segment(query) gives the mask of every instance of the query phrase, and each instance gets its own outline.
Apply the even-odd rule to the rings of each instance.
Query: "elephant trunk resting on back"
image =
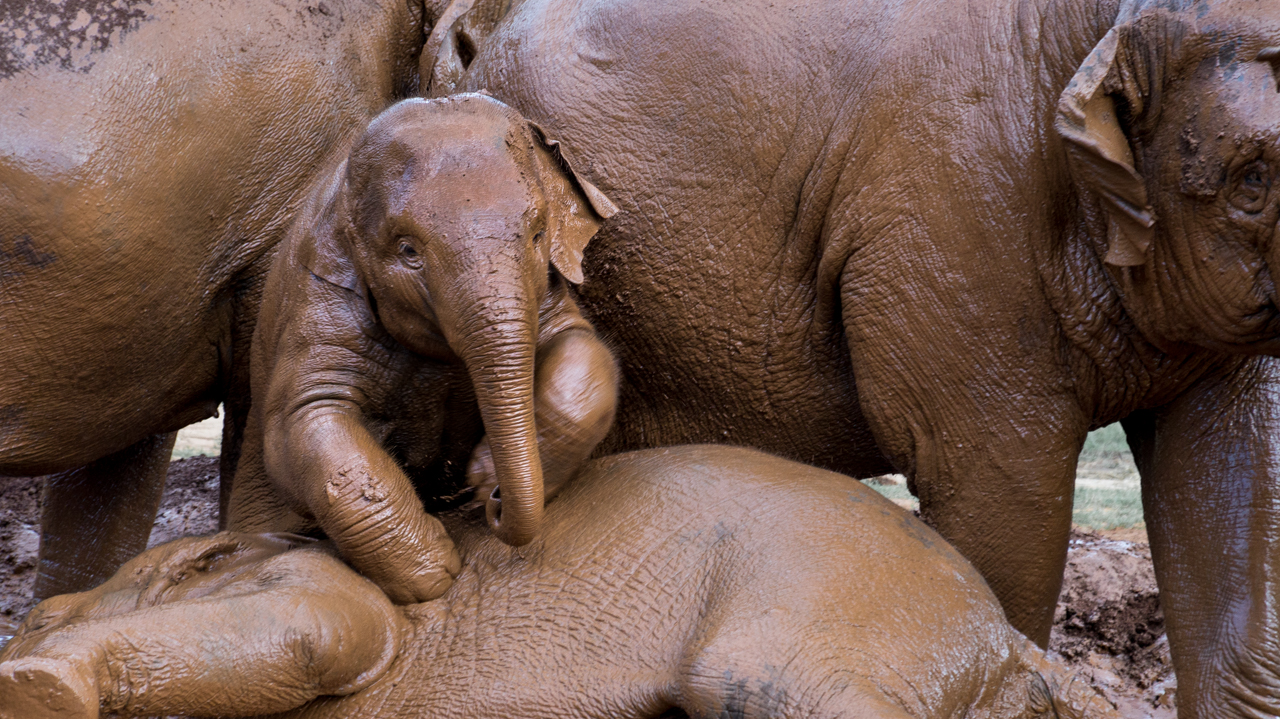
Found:
[[[241,531],[303,531],[319,525],[346,558],[400,602],[429,600],[444,591],[458,566],[451,543],[417,498],[456,494],[464,477],[479,490],[494,531],[512,545],[526,544],[537,533],[543,502],[586,460],[613,422],[617,378],[612,356],[581,316],[568,292],[567,281],[580,282],[582,249],[614,207],[598,190],[577,178],[552,141],[509,108],[482,94],[439,100],[405,100],[382,113],[348,151],[338,152],[298,217],[267,281],[253,348],[253,403],[227,525]]]
[[[903,510],[852,479],[746,449],[697,446],[645,451],[595,460],[548,506],[544,534],[522,549],[501,544],[474,513],[445,515],[466,562],[454,585],[437,601],[396,609],[376,587],[336,560],[325,546],[296,536],[227,534],[179,540],[147,551],[94,591],[49,599],[32,613],[0,658],[0,719],[91,719],[101,709],[123,713],[208,716],[283,712],[326,694],[289,717],[396,719],[444,716],[503,717],[829,717],[1017,719],[1115,718],[1107,703],[1082,684],[1064,679],[1039,649],[1011,628],[983,579],[942,538]]]

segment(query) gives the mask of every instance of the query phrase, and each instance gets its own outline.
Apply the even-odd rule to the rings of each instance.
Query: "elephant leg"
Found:
[[[34,592],[37,599],[89,589],[107,579],[126,561],[146,548],[159,505],[176,436],[175,432],[152,436],[125,449],[80,468],[47,477],[44,488],[38,572]]]
[[[233,310],[226,385],[223,401],[224,417],[220,461],[220,527],[226,527],[233,480],[236,477],[251,406],[250,368],[250,349],[266,275],[275,254],[271,252],[254,263],[251,269],[245,272],[234,285]]]
[[[306,534],[316,529],[316,523],[305,519],[292,510],[278,492],[267,474],[264,461],[263,433],[258,415],[251,413],[247,419],[233,483],[223,482],[223,489],[231,488],[222,515],[223,528],[231,531],[257,533],[270,532],[286,532]]]
[[[921,288],[919,278],[886,279],[876,266],[856,267],[857,255],[845,271],[842,288],[843,314],[861,408],[883,453],[908,477],[910,490],[920,498],[922,516],[978,569],[1000,602],[1011,624],[1042,647],[1047,646],[1065,565],[1071,520],[1076,460],[1090,423],[1074,393],[1076,385],[1056,353],[1055,319],[1050,313],[1037,316],[1035,306],[1021,309],[1027,316],[1012,319],[1003,302],[1010,290],[968,294],[951,287]]]
[[[1280,715],[1280,557],[1280,438],[1280,362],[1273,358],[1255,358],[1236,371],[1217,372],[1167,407],[1126,418],[1124,425],[1141,474],[1144,510],[1178,686],[1178,716],[1183,719],[1202,717],[1248,717]]]
[[[738,621],[755,615],[734,614],[721,626],[700,628],[706,633],[687,653],[680,665],[680,674],[671,695],[663,697],[692,717],[732,717],[770,719],[790,717],[847,717],[851,719],[908,719],[913,715],[884,695],[886,691],[873,680],[859,674],[856,666],[821,664],[813,647],[793,644],[794,637],[773,636],[760,626]],[[841,677],[837,687],[828,681],[833,674]],[[724,620],[723,614],[717,619],[706,619],[708,623]]]
[[[588,326],[561,332],[538,346],[535,374],[534,400],[539,456],[543,466],[544,498],[553,498],[592,453],[612,427],[617,401],[618,372],[611,353]],[[477,487],[476,497],[487,498],[498,484],[487,437],[475,449],[468,471],[468,482]]]

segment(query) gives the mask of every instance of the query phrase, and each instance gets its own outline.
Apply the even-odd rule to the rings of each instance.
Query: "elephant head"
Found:
[[[551,267],[573,283],[581,282],[583,249],[605,219],[617,211],[603,194],[573,173],[556,144],[512,109],[485,95],[471,94],[435,100],[407,99],[380,115],[354,145],[337,179],[342,183],[333,200],[329,231],[316,233],[313,251],[299,259],[317,276],[366,297],[372,313],[397,343],[422,356],[461,361],[473,382],[499,485],[485,503],[490,526],[509,545],[528,543],[538,530],[543,506],[542,468],[536,438],[533,401],[535,350],[540,304],[547,293]]]
[[[1083,63],[1060,98],[1055,127],[1065,142],[1076,183],[1084,196],[1097,198],[1096,236],[1106,235],[1105,262],[1134,323],[1153,344],[1167,351],[1188,345],[1235,353],[1280,354],[1280,318],[1273,269],[1280,269],[1280,247],[1275,243],[1280,212],[1280,103],[1277,85],[1280,63],[1280,15],[1243,0],[1127,3],[1116,23]]]

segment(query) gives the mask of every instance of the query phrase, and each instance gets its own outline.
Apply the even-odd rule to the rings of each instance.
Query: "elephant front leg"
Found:
[[[1143,504],[1178,685],[1178,715],[1183,719],[1199,717],[1251,717],[1280,715],[1280,445],[1280,360],[1258,357],[1234,372],[1217,373],[1164,409],[1128,418],[1124,423],[1142,478]]]
[[[930,293],[892,294],[897,287],[862,269],[846,271],[844,314],[861,408],[883,453],[908,476],[910,489],[920,498],[922,516],[978,569],[1003,607],[1012,625],[1042,647],[1047,646],[1065,565],[1071,521],[1076,459],[1088,430],[1088,419],[1074,393],[1074,384],[1055,354],[1054,324],[1048,313],[1039,317],[1030,305],[1011,331],[1009,311],[988,301],[1003,294],[955,296],[955,288],[937,288],[938,296],[952,295],[947,303],[929,302]]]
[[[1000,602],[1012,626],[1042,647],[1047,646],[1065,566],[1071,522],[1076,458],[1085,433],[1081,423],[1057,416],[1050,407],[1015,413],[1022,421],[1013,427],[1000,425],[1009,415],[994,412],[957,412],[935,423],[910,422],[914,459],[909,471],[910,484],[920,500],[922,517],[978,569]]]
[[[150,437],[121,451],[80,468],[49,476],[44,488],[38,574],[34,592],[37,599],[89,589],[108,578],[126,561],[146,548],[163,490],[176,433],[168,433]]]
[[[317,401],[285,416],[267,418],[262,451],[265,476],[299,517],[312,518],[336,545],[342,557],[377,584],[397,604],[421,602],[437,598],[448,589],[461,566],[454,545],[438,519],[426,513],[408,477],[363,424],[359,411],[343,401]],[[233,497],[229,526],[236,529],[258,526],[241,514],[244,506]]]
[[[327,553],[316,548],[284,549],[276,538],[226,533],[207,538],[185,539],[147,551],[102,589],[60,597],[40,605],[0,657],[0,719],[98,719],[100,710],[130,716],[164,715],[245,716],[287,711],[323,695],[348,695],[369,685],[383,674],[398,653],[403,619],[380,590]],[[149,561],[173,550],[168,565]]]

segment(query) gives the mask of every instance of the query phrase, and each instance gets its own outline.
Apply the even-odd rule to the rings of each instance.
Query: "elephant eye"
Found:
[[[412,243],[405,239],[400,239],[398,250],[400,255],[406,263],[416,268],[421,266],[421,261],[419,253]]]
[[[544,231],[538,231],[533,238],[533,244],[536,246],[543,240],[545,233]]]
[[[1265,207],[1270,187],[1269,169],[1265,163],[1255,162],[1244,168],[1239,181],[1231,198],[1231,203],[1237,208],[1250,214],[1261,212]]]

